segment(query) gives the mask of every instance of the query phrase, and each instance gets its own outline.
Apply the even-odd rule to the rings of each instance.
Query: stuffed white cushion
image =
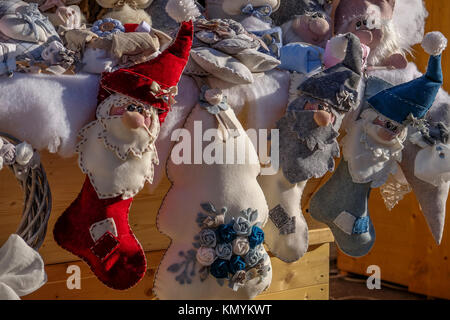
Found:
[[[233,84],[246,84],[253,83],[254,80],[250,70],[243,64],[236,59],[226,54],[212,48],[200,47],[202,48],[193,48],[191,51],[191,56],[202,68],[218,78]]]
[[[280,63],[280,61],[273,57],[269,55],[260,52],[254,49],[246,49],[236,54],[234,57],[240,61],[248,67],[250,71],[255,73],[260,72],[265,72],[273,69],[277,67]]]

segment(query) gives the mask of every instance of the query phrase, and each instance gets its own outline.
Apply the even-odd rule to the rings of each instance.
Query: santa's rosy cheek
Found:
[[[152,122],[152,121],[151,117],[146,117],[144,121],[145,126],[149,128],[151,126]]]
[[[304,110],[318,110],[318,105],[316,104],[312,104],[314,103],[307,102],[304,107]]]
[[[110,114],[111,116],[115,116],[124,114],[125,110],[125,108],[123,107],[112,107],[110,110]]]
[[[377,134],[379,138],[385,141],[392,141],[398,134],[399,133],[395,133],[384,128],[379,127],[377,131]]]

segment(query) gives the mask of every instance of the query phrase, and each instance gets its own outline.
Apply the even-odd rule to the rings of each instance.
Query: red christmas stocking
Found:
[[[100,199],[87,176],[82,189],[76,199],[57,221],[54,230],[54,238],[60,246],[81,258],[87,263],[98,278],[106,285],[114,289],[123,290],[133,286],[144,276],[146,269],[146,259],[142,248],[130,228],[128,221],[129,211],[133,198],[123,200],[121,196],[109,199]]]

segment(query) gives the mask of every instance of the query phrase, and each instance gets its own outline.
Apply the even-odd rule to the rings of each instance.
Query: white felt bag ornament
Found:
[[[216,117],[198,104],[187,118],[183,131],[177,133],[180,143],[174,146],[171,156],[168,161],[168,175],[173,184],[166,196],[160,209],[157,221],[159,230],[170,237],[172,241],[160,264],[155,278],[154,291],[159,299],[252,299],[270,286],[272,275],[271,262],[262,244],[255,247],[253,252],[260,262],[244,260],[249,267],[245,272],[236,272],[232,279],[217,279],[213,274],[213,264],[220,258],[228,264],[237,254],[252,256],[247,245],[247,231],[256,226],[263,227],[268,217],[268,207],[263,193],[256,179],[260,172],[259,159],[251,141],[239,122],[231,108],[225,111],[227,120],[219,125]],[[220,243],[211,229],[217,229],[231,224],[240,232],[232,242]],[[237,129],[237,133],[224,135],[222,126],[232,123]],[[209,163],[206,154],[217,154],[216,163]],[[218,155],[232,154],[224,159]],[[181,152],[181,146],[187,143],[187,147]],[[181,156],[185,158],[184,163],[180,163]],[[226,160],[221,164],[219,158]],[[205,141],[199,142],[202,137]]]

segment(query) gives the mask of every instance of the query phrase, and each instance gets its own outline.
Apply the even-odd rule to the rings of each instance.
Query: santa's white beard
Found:
[[[347,134],[342,141],[343,145],[343,153],[344,159],[348,162],[348,166],[352,179],[356,183],[371,183],[371,188],[377,188],[383,185],[386,181],[390,173],[395,173],[398,167],[397,162],[401,162],[401,152],[403,148],[401,142],[397,141],[388,145],[384,145],[372,138],[371,133],[376,131],[373,123],[368,123],[363,119],[357,121],[349,130]]]
[[[83,172],[88,175],[100,199],[112,198],[121,195],[124,200],[135,196],[143,187],[146,182],[152,183],[154,172],[154,164],[158,164],[158,157],[154,142],[143,128],[132,130],[125,127],[122,123],[120,117],[113,117],[116,119],[103,119],[101,121],[94,121],[81,130],[80,135],[82,139],[77,146],[77,150],[79,153],[79,165]],[[124,159],[118,156],[119,154],[126,155]],[[104,128],[108,128],[109,132]]]
[[[387,58],[394,54],[402,54],[406,53],[410,51],[409,47],[402,48],[397,37],[392,21],[385,21],[382,25],[383,32],[383,36],[379,45],[375,49],[371,50],[370,54],[368,58],[368,64],[371,66],[380,66],[384,61]]]
[[[123,125],[122,116],[112,116],[110,117],[100,119],[100,122],[104,129],[100,134],[99,138],[104,140],[107,147],[116,153],[116,154],[120,159],[125,160],[132,154],[137,157],[141,157],[143,153],[150,151],[159,133],[159,123],[157,117],[152,117],[152,125],[148,132],[143,127],[136,129],[131,129]]]

